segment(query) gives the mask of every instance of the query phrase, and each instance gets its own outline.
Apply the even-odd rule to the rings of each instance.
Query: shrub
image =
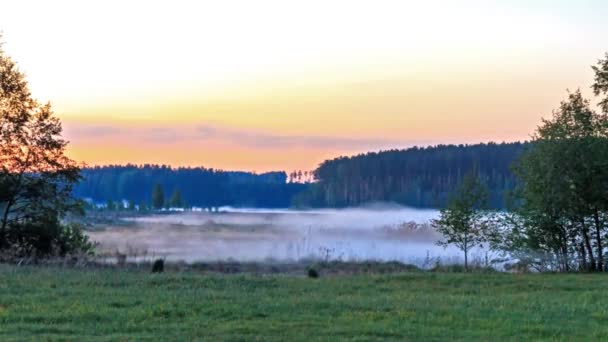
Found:
[[[82,226],[74,223],[68,224],[62,224],[57,220],[52,217],[18,224],[13,224],[9,227],[7,238],[12,254],[17,257],[32,256],[45,258],[44,257],[58,256],[63,257],[68,255],[83,254],[91,255],[93,253],[95,246],[84,233]]]
[[[153,262],[152,273],[162,273],[164,270],[164,260],[162,259],[156,259],[154,263]]]

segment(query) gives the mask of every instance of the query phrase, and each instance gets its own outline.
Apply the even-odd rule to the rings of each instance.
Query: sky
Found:
[[[136,163],[150,163],[259,171],[313,169],[324,159],[370,151],[445,143],[527,140],[543,116],[548,117],[570,90],[580,89],[589,96],[593,75],[590,67],[608,51],[608,2],[604,0],[538,0],[314,1],[174,1],[64,1],[0,0],[0,24],[5,50],[26,74],[34,97],[51,103],[64,124],[64,135],[70,141],[69,156],[88,165]]]

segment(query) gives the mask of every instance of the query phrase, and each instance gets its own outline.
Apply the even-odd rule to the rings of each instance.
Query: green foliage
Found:
[[[169,202],[170,207],[177,208],[181,208],[185,206],[183,200],[181,196],[181,191],[180,193],[179,189],[175,189],[173,193]]]
[[[463,251],[464,255],[464,266],[466,270],[468,266],[468,253],[474,246],[479,246],[488,241],[488,228],[484,210],[487,205],[487,191],[483,184],[479,182],[475,174],[469,173],[464,178],[462,183],[452,195],[448,203],[447,207],[441,210],[439,219],[433,221],[433,226],[444,238],[437,243],[442,246],[453,245]]]
[[[599,105],[602,109],[604,113],[608,113],[608,53],[606,53],[605,58],[598,61],[597,65],[591,67],[595,74],[594,83],[592,87],[593,91],[596,96],[606,96],[600,100]]]
[[[42,105],[32,98],[24,74],[20,72],[13,61],[6,55],[0,46],[0,206],[0,250],[17,250],[39,255],[47,255],[54,248],[61,245],[63,228],[58,222],[69,212],[82,210],[82,204],[72,197],[73,185],[80,180],[80,170],[77,164],[64,154],[68,142],[62,139],[62,126],[58,118],[54,116],[50,104]]]
[[[147,268],[140,271],[94,270],[24,267],[0,266],[2,294],[0,304],[0,341],[43,340],[79,341],[96,339],[128,341],[161,340],[343,340],[409,340],[413,341],[480,340],[588,341],[604,339],[608,334],[606,277],[598,275],[419,273],[323,277],[312,281],[304,277],[274,276],[212,275],[195,272],[168,272],[152,275]]]
[[[53,217],[49,217],[44,220],[29,221],[19,224],[13,224],[8,231],[7,241],[10,247],[6,248],[12,257],[25,257],[29,256],[44,257],[64,256],[78,254],[92,254],[95,246],[84,233],[82,226],[74,223],[68,224],[62,224]]]
[[[95,246],[96,244],[92,242],[84,232],[84,228],[82,225],[75,223],[68,223],[61,226],[56,242],[58,250],[59,256],[63,256],[71,254],[80,254],[93,255]]]
[[[521,204],[513,210],[517,217],[509,216],[507,224],[510,228],[502,242],[514,251],[525,251],[531,255],[538,254],[534,259],[541,260],[553,260],[556,270],[568,271],[573,268],[596,270],[603,270],[604,243],[606,231],[606,223],[604,219],[607,210],[608,186],[608,117],[604,114],[595,113],[579,91],[569,94],[569,96],[554,113],[552,118],[544,121],[535,134],[533,148],[526,152],[516,166],[515,171],[521,180],[521,186],[516,193]]]

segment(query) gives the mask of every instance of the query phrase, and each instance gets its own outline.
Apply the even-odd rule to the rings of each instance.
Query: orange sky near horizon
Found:
[[[34,95],[43,101],[50,100],[64,124],[65,136],[71,141],[69,153],[74,158],[92,165],[111,163],[153,163],[262,171],[275,170],[312,169],[326,158],[374,150],[444,143],[526,140],[544,115],[548,117],[566,95],[566,90],[581,88],[587,96],[593,76],[590,66],[608,50],[604,42],[608,32],[608,3],[598,0],[572,1],[476,0],[448,1],[332,1],[326,2],[256,1],[197,2],[193,1],[8,1],[0,15],[0,27],[7,52],[27,75]]]

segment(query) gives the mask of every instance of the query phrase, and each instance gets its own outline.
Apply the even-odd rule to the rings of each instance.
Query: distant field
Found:
[[[461,252],[453,248],[445,248],[435,245],[439,236],[428,222],[439,214],[434,210],[423,210],[401,207],[381,208],[354,208],[335,210],[298,211],[294,210],[235,209],[219,213],[189,212],[138,215],[126,218],[124,213],[95,212],[89,220],[90,228],[86,234],[93,240],[99,242],[98,254],[114,256],[117,251],[128,255],[130,260],[152,259],[153,255],[163,257],[170,261],[202,262],[229,260],[244,262],[257,262],[269,260],[289,261],[307,259],[342,260],[356,261],[369,260],[399,261],[405,263],[420,263],[430,257],[453,260],[461,259]],[[474,252],[479,257],[483,252]]]
[[[0,266],[0,341],[25,340],[189,340],[198,339],[219,340],[333,340],[346,338],[411,340],[494,339],[599,340],[608,337],[608,277],[601,275],[553,275],[469,274],[417,272],[388,275],[335,276],[312,279],[297,276],[207,275],[194,272],[170,272],[159,275],[145,271],[105,270],[85,270],[33,267]]]

